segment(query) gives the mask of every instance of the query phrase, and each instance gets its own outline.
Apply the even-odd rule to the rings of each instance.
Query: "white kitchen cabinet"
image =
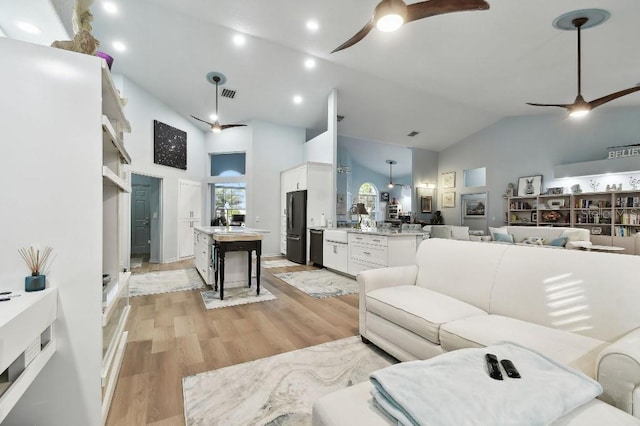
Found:
[[[316,163],[308,162],[303,164],[281,172],[281,252],[286,255],[286,193],[299,190],[307,190],[307,227],[319,226],[322,213],[329,217],[331,208],[331,198],[333,193],[332,184],[332,165],[327,163]],[[307,240],[307,260],[309,255],[309,240]]]
[[[348,232],[348,238],[349,258],[348,269],[348,273],[355,276],[360,272],[364,270],[387,267],[411,265],[415,263],[416,241],[416,235],[408,235],[396,234],[389,236],[356,232]]]
[[[213,285],[215,277],[212,259],[212,254],[213,240],[212,236],[204,232],[202,232],[197,229],[196,228],[194,241],[195,263],[197,270],[207,285]]]
[[[349,260],[348,239],[346,231],[332,230],[326,230],[323,234],[323,265],[327,268],[347,274],[348,272]]]
[[[179,180],[178,203],[178,254],[179,258],[184,258],[194,256],[194,226],[200,225],[201,219],[201,205],[201,185],[199,182],[184,180]]]

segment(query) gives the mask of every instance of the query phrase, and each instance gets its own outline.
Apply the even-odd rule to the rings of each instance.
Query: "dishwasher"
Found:
[[[327,268],[335,270],[344,273],[348,273],[348,235],[346,231],[342,230],[325,230],[324,235],[323,258],[323,265]]]
[[[310,261],[314,264],[318,266],[323,266],[323,243],[324,245],[323,236],[324,229],[309,229],[310,239]]]

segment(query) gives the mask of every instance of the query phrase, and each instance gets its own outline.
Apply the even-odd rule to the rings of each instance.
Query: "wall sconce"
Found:
[[[415,186],[418,188],[435,189],[436,189],[436,184],[428,181],[426,181]]]

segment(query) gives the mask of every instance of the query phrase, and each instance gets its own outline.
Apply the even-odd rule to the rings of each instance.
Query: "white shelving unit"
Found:
[[[508,225],[533,226],[556,226],[581,228],[589,230],[591,242],[598,245],[619,246],[625,249],[623,253],[628,254],[640,254],[640,190],[627,190],[623,191],[591,192],[576,194],[566,194],[507,197],[507,221]]]
[[[124,146],[123,139],[123,132],[130,132],[130,126],[125,116],[119,96],[105,62],[102,61],[102,97],[103,161],[102,171],[103,181],[103,274],[108,274],[111,280],[103,289],[102,333],[103,338],[101,378],[102,390],[102,422],[106,421],[110,405],[125,349],[127,338],[125,327],[129,312],[129,284],[130,272],[123,272],[121,251],[123,243],[121,237],[120,211],[126,204],[122,198],[131,191],[131,184],[123,177],[122,165],[131,163],[131,159]]]
[[[57,288],[48,288],[39,292],[21,293],[19,297],[13,298],[9,301],[4,303],[0,312],[0,371],[0,423],[2,423],[7,415],[19,400],[56,351],[56,342],[53,330],[53,324],[57,317]]]

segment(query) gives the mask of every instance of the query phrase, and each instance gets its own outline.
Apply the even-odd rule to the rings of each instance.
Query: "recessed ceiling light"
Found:
[[[317,21],[313,20],[309,20],[306,22],[306,26],[308,30],[312,32],[316,32],[319,28],[319,25]]]
[[[234,44],[238,46],[242,46],[245,45],[246,41],[246,39],[243,35],[239,34],[235,34],[237,35],[234,35],[233,40]]]
[[[218,120],[218,116],[214,113],[212,114],[210,114],[209,118],[213,121],[214,121]]]
[[[40,28],[30,23],[22,21],[16,23],[18,27],[19,28],[24,31],[31,34],[40,34],[41,32]]]
[[[102,3],[103,8],[107,13],[112,14],[117,14],[118,12],[118,7],[115,3],[106,1]]]
[[[307,69],[311,69],[315,68],[316,64],[316,62],[313,58],[309,58],[305,60],[304,64]]]
[[[296,104],[301,104],[303,100],[302,96],[298,95],[295,95],[293,98],[293,102]]]
[[[119,41],[116,41],[112,43],[113,48],[117,51],[122,52],[126,50],[126,48],[125,44]]]

